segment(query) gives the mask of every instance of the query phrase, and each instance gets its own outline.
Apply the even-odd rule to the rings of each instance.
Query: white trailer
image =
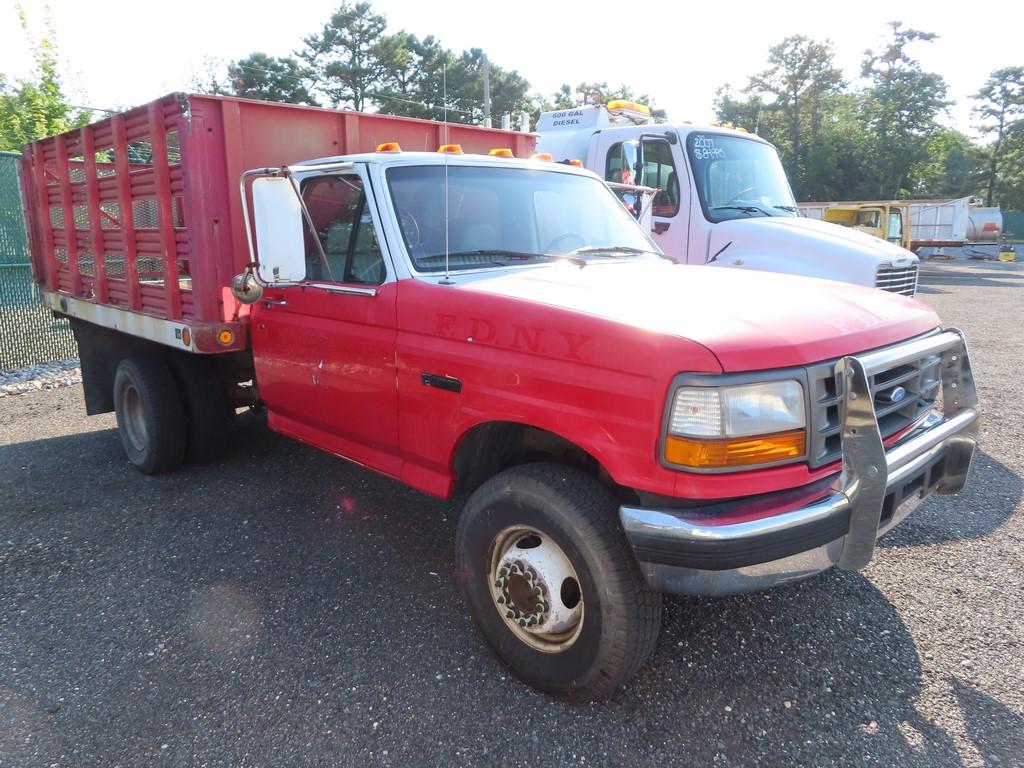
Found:
[[[796,274],[883,288],[908,295],[915,294],[919,261],[914,254],[896,245],[851,229],[801,217],[775,148],[760,137],[725,125],[657,124],[645,106],[615,100],[605,104],[542,113],[537,126],[539,152],[550,154],[558,162],[577,160],[610,182],[644,185],[658,189],[651,211],[653,237],[666,254],[681,262]]]

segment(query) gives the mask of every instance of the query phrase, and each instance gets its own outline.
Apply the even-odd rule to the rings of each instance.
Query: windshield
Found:
[[[783,216],[796,217],[798,213],[792,193],[776,151],[771,145],[738,136],[704,133],[693,133],[688,137],[687,144],[701,206],[707,219],[714,222],[730,219],[758,216]]]
[[[564,258],[580,263],[593,259],[622,259],[658,251],[614,195],[596,178],[560,172],[517,168],[448,165],[448,222],[447,233],[449,270],[454,271]],[[421,166],[398,166],[387,169],[387,180],[405,244],[416,269],[421,272],[441,272],[445,270],[445,208],[444,201],[445,167],[438,165]]]

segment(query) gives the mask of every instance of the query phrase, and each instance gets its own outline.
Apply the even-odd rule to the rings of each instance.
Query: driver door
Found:
[[[651,210],[651,235],[666,254],[678,261],[683,262],[687,260],[688,219],[685,213],[688,207],[689,181],[678,143],[672,146],[668,141],[657,139],[643,139],[644,171],[641,185],[660,189],[654,198]],[[614,141],[605,149],[605,181],[621,183],[634,183],[635,179],[629,167],[629,155],[623,152],[623,141]]]
[[[373,191],[364,168],[351,166],[346,169],[304,178],[300,187],[316,231],[305,225],[306,279],[295,285],[267,288],[262,299],[254,306],[251,326],[257,379],[273,429],[394,476],[398,474],[397,403],[395,353],[396,331],[396,282],[373,202]],[[318,239],[327,259],[321,256]]]

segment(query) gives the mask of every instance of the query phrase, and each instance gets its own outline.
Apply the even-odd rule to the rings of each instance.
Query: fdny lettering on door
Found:
[[[452,314],[438,313],[436,323],[436,331],[439,336],[464,340],[469,343],[497,346],[519,351],[557,356],[576,361],[585,361],[587,357],[587,345],[592,336],[561,330],[554,331],[539,327],[510,323],[499,326],[490,320],[482,318],[460,317]]]

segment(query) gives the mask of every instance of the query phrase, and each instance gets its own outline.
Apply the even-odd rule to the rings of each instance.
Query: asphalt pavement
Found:
[[[957,263],[928,265],[920,295],[950,323],[966,328],[985,415],[981,446],[967,491],[956,497],[932,497],[883,540],[864,573],[830,572],[790,588],[724,599],[668,598],[658,649],[644,671],[612,700],[577,707],[554,701],[511,679],[472,626],[454,582],[452,546],[459,505],[437,501],[367,471],[270,433],[255,414],[241,418],[225,461],[161,477],[144,477],[127,466],[110,416],[85,417],[80,386],[0,398],[0,766],[187,766],[738,765],[1024,766],[1024,332],[1024,264]]]

